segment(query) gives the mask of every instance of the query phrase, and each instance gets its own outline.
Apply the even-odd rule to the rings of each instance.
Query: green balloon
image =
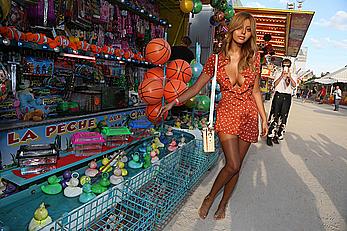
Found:
[[[210,107],[210,98],[208,96],[204,95],[200,95],[196,100],[197,101],[196,105],[196,109],[199,110],[204,111],[208,111]]]
[[[234,10],[232,6],[230,6],[224,11],[224,15],[225,19],[230,20],[234,15]]]
[[[229,6],[227,2],[224,2],[220,3],[218,7],[221,11],[225,11],[228,7]]]
[[[218,7],[220,3],[220,0],[211,0],[210,5],[214,8]]]
[[[202,4],[201,0],[195,0],[193,1],[194,5],[193,8],[192,13],[197,14],[200,12],[201,12],[202,8]]]
[[[194,97],[192,98],[187,101],[186,100],[185,106],[189,108],[194,108],[196,105],[196,97]]]

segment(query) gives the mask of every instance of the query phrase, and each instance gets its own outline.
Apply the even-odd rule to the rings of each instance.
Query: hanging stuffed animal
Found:
[[[0,97],[0,102],[1,102],[6,99],[9,92],[10,92],[11,86],[11,81],[9,80],[9,76],[7,71],[5,67],[0,63]]]

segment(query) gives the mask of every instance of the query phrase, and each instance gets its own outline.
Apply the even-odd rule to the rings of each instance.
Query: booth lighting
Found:
[[[65,53],[61,56],[67,57],[76,58],[88,60],[91,60],[95,61],[95,57],[94,57],[79,55]]]

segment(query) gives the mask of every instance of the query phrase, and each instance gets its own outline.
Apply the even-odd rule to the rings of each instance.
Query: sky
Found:
[[[347,65],[347,0],[305,0],[303,3],[303,10],[316,12],[314,16],[303,42],[302,47],[307,47],[308,49],[306,68],[312,70],[316,76],[320,76],[322,72],[329,72],[331,73]],[[241,0],[243,6],[248,7],[267,8],[286,9],[287,0]],[[292,1],[297,5],[297,0]]]

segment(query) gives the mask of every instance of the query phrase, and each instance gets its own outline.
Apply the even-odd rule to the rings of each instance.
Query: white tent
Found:
[[[327,77],[328,76],[324,76],[324,77],[317,79],[314,80],[314,82],[322,84],[332,84],[337,82],[335,79]]]
[[[338,70],[323,77],[324,78],[330,78],[335,80],[335,82],[347,83],[347,66],[344,67]]]

